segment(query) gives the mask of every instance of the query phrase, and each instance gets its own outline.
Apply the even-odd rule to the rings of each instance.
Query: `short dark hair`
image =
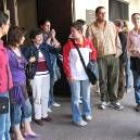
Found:
[[[76,22],[76,21],[72,23],[71,27],[72,27],[81,32],[82,34],[83,30],[83,26],[80,22]]]
[[[101,9],[105,9],[105,7],[104,6],[100,6],[96,8],[95,13],[97,14],[100,10]]]
[[[8,44],[11,45],[12,45],[13,48],[18,42],[19,44],[20,39],[24,36],[26,32],[24,27],[14,26],[12,27],[11,27],[8,33]]]
[[[131,15],[131,19],[132,18],[136,15],[139,15],[140,17],[140,13],[134,13]]]
[[[50,22],[50,20],[46,18],[42,18],[44,19],[41,19],[39,23],[39,27],[43,25],[47,22]]]
[[[30,40],[31,39],[35,39],[36,36],[42,34],[42,32],[40,28],[36,28],[32,30],[31,31],[29,35]]]
[[[86,21],[82,19],[79,19],[75,21],[79,23],[82,25],[86,25]]]
[[[118,27],[123,28],[124,26],[124,22],[125,21],[119,19],[115,20],[114,24]]]
[[[9,16],[7,14],[0,11],[0,26],[1,28],[2,24],[6,24],[6,23],[9,18]]]

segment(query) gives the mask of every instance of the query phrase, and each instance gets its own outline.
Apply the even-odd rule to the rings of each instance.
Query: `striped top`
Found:
[[[43,55],[39,49],[38,52],[38,60],[37,71],[42,71],[40,72],[45,71],[49,70],[48,69],[47,64],[46,66],[46,61]]]

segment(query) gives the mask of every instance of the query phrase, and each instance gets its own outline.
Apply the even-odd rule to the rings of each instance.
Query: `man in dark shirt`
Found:
[[[126,49],[127,39],[126,33],[123,31],[123,27],[124,27],[123,21],[119,20],[116,20],[115,23],[118,33],[121,43],[122,47],[122,52],[123,52],[121,56],[120,57],[120,67],[119,82],[119,87],[117,97],[118,101],[122,100],[124,96],[126,93],[126,87],[125,89],[126,85],[126,71],[127,57],[127,53]]]

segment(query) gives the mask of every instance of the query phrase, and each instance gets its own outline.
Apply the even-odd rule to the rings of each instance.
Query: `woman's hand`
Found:
[[[67,77],[68,82],[70,82],[70,83],[75,81],[75,78],[73,77]]]
[[[30,57],[29,61],[30,63],[34,63],[36,60],[37,59],[33,56],[34,57]]]
[[[56,33],[54,29],[52,29],[51,32],[51,37],[53,40],[56,36]]]
[[[133,50],[131,50],[130,53],[132,57],[140,57],[140,55],[139,51]]]

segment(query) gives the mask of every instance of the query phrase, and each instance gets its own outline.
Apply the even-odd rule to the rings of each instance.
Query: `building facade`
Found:
[[[56,0],[6,0],[0,0],[0,10],[3,10],[10,15],[12,24],[23,26],[28,30],[32,29],[38,25],[40,19],[45,17],[46,18],[51,19],[52,25],[57,31],[59,40],[62,40],[64,43],[69,33],[69,27],[72,21],[74,21],[77,19],[83,19],[87,21],[88,23],[92,22],[95,18],[95,14],[94,12],[97,6],[103,6],[106,8],[107,12],[107,19],[114,20],[120,18],[130,21],[131,19],[131,14],[135,12],[140,12],[140,0]]]
[[[120,15],[124,15],[123,19],[124,18],[126,20],[131,21],[131,14],[135,12],[140,12],[140,8],[139,10],[140,4],[140,0],[82,0],[82,3],[81,0],[75,0],[75,19],[80,19],[78,18],[86,20],[90,22],[92,19],[90,18],[95,18],[94,14],[95,14],[94,12],[96,8],[96,7],[100,6],[104,6],[106,9],[107,15],[107,19],[112,19],[110,13],[114,13],[114,20],[116,15],[116,18],[122,18],[117,16],[119,16],[118,13],[121,12]],[[126,14],[126,18],[125,16]],[[130,25],[131,27],[131,24]]]

